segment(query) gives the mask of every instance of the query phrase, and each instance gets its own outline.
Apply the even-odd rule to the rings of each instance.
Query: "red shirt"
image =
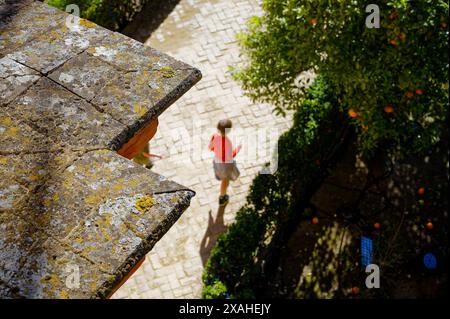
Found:
[[[215,153],[215,161],[218,162],[231,163],[236,155],[239,151],[239,148],[233,150],[231,141],[225,136],[215,133],[211,138],[209,145],[209,149]]]

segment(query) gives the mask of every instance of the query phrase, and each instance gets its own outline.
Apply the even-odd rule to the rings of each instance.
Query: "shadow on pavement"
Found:
[[[204,267],[209,257],[211,250],[215,246],[218,236],[222,233],[226,231],[227,227],[224,223],[224,215],[226,206],[219,206],[217,213],[216,219],[214,221],[211,209],[208,213],[209,215],[208,222],[208,226],[206,230],[205,234],[200,244],[200,254],[202,261]]]
[[[154,0],[147,3],[128,25],[123,28],[120,32],[139,41],[143,43],[149,38],[154,31],[156,31],[161,24],[174,9],[180,0]]]

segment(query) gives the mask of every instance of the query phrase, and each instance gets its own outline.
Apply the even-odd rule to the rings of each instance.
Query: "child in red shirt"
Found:
[[[241,144],[233,150],[231,141],[226,136],[226,130],[232,128],[232,122],[228,119],[219,121],[217,127],[219,133],[214,134],[211,138],[209,145],[209,149],[215,153],[215,158],[213,162],[213,166],[216,179],[221,181],[219,203],[220,207],[225,205],[229,202],[229,197],[226,193],[230,180],[234,181],[239,177],[240,173],[236,165],[234,158],[241,149]]]

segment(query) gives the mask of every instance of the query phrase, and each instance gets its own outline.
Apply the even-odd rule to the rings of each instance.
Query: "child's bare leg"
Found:
[[[150,164],[150,159],[144,156],[143,153],[148,153],[149,151],[149,144],[147,143],[141,151],[133,158],[134,162],[135,162],[141,165],[145,166]]]
[[[220,191],[220,195],[222,196],[226,194],[227,189],[229,185],[229,180],[227,179],[223,179],[221,182]]]

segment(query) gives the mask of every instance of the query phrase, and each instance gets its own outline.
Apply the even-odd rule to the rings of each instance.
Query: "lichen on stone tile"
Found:
[[[45,236],[37,230],[35,226],[20,218],[13,211],[3,212],[0,209],[0,279],[4,282],[9,283],[19,268],[21,268],[30,250],[44,240]]]
[[[19,119],[47,138],[50,138],[54,143],[60,147],[82,148],[103,147],[110,145],[112,140],[119,135],[124,130],[124,126],[119,123],[106,114],[99,112],[91,105],[81,98],[72,93],[61,86],[46,78],[42,78],[31,88],[27,92],[5,107],[6,112],[12,117]]]
[[[99,266],[77,255],[53,239],[48,239],[39,245],[35,245],[24,259],[23,265],[20,268],[13,276],[9,283],[15,287],[19,287],[18,293],[26,298],[40,299],[44,298],[59,299],[69,299],[92,298],[99,297],[98,294],[115,277],[110,274],[101,271]]]
[[[50,78],[73,92],[89,101],[93,99],[106,84],[114,80],[118,82],[123,81],[119,78],[119,71],[110,65],[86,53],[82,53],[68,61],[66,64],[49,75]]]
[[[43,73],[47,73],[61,65],[98,42],[108,35],[108,30],[94,24],[90,25],[83,23],[84,19],[80,19],[78,24],[68,25],[65,19],[54,28],[38,36],[31,41],[26,43],[6,56],[33,68]]]
[[[13,180],[13,176],[11,175],[8,176],[5,172],[1,175],[3,179],[0,180],[0,211],[4,211],[8,210],[12,211],[19,208],[22,202],[28,194],[28,190],[22,186],[19,182]]]
[[[34,130],[28,125],[22,121],[20,117],[19,118],[14,115],[10,115],[4,107],[0,116],[0,155],[15,153],[34,152],[51,151],[55,149],[51,138]]]
[[[13,52],[17,48],[29,42],[34,38],[46,33],[50,30],[56,29],[66,18],[66,13],[38,2],[30,1],[30,4],[22,6],[17,6],[16,9],[9,10],[2,19],[0,23],[0,57],[2,57],[9,52]]]
[[[119,273],[126,274],[138,260],[144,257],[147,251],[151,249],[156,242],[169,228],[173,224],[188,205],[193,193],[181,190],[179,194],[173,193],[161,195],[155,195],[155,203],[147,212],[143,213],[134,206],[141,199],[149,195],[146,194],[137,194],[133,196],[120,196],[106,201],[99,206],[98,210],[86,220],[85,224],[81,226],[67,238],[63,241],[84,257],[100,265],[102,270],[109,273]],[[161,201],[162,197],[170,198],[169,202]]]
[[[39,73],[29,68],[10,59],[6,58],[0,58],[0,106],[8,103],[16,97],[23,92],[30,86],[40,78]]]

